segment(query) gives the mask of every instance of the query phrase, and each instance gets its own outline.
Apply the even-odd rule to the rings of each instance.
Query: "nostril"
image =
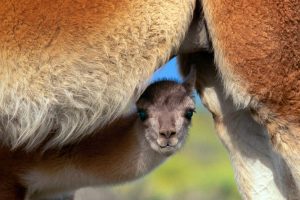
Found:
[[[165,138],[167,137],[167,134],[164,132],[160,132],[159,135]]]
[[[172,131],[168,131],[164,132],[161,132],[159,133],[161,137],[167,138],[167,139],[171,137],[176,135],[176,132]]]

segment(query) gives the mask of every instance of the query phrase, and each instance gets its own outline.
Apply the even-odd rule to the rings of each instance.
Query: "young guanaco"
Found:
[[[59,149],[48,149],[44,152],[39,149],[28,152],[21,150],[10,151],[8,148],[0,147],[0,158],[1,162],[0,171],[0,200],[12,200],[35,199],[53,196],[80,188],[88,186],[117,184],[136,179],[148,173],[181,148],[185,140],[195,107],[192,95],[192,90],[194,86],[195,76],[191,74],[187,80],[182,84],[172,81],[161,81],[151,84],[140,97],[136,104],[136,111],[125,116],[119,118],[100,130],[76,143],[64,146]]]

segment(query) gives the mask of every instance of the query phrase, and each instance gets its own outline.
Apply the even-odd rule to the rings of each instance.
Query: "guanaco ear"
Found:
[[[190,69],[190,71],[188,75],[186,77],[183,83],[182,84],[185,88],[189,94],[192,94],[193,90],[195,86],[196,80],[196,74],[197,74],[195,65],[192,65]]]

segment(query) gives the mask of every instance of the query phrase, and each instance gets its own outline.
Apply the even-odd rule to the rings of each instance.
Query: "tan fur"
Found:
[[[0,6],[0,81],[0,131],[0,138],[3,143],[13,148],[24,146],[28,149],[32,149],[42,143],[47,136],[52,132],[51,138],[46,147],[62,145],[75,141],[90,133],[97,128],[104,125],[112,119],[120,115],[131,99],[135,101],[144,88],[143,82],[148,79],[155,69],[166,61],[177,51],[191,20],[195,3],[193,0],[153,0],[149,1],[107,0],[78,1],[66,0],[43,1],[27,0],[3,1]]]
[[[231,97],[226,97],[223,84],[218,74],[213,62],[213,54],[209,53],[194,53],[196,54],[181,55],[180,62],[184,73],[192,65],[197,65],[197,78],[196,87],[201,97],[203,103],[209,110],[213,116],[218,135],[229,152],[230,159],[234,168],[235,176],[240,191],[244,199],[299,199],[300,195],[299,190],[297,189],[295,180],[291,173],[294,169],[288,166],[283,156],[274,151],[265,127],[256,122],[252,117],[252,113],[248,108],[244,109],[236,107]]]
[[[37,149],[30,152],[26,152],[22,149],[11,151],[8,147],[0,146],[0,159],[6,164],[0,166],[0,200],[8,198],[11,200],[20,199],[38,199],[45,197],[53,197],[61,193],[65,193],[82,187],[100,185],[110,185],[124,182],[136,179],[148,173],[177,151],[182,147],[186,139],[191,119],[186,117],[186,113],[194,110],[195,106],[191,96],[194,85],[195,76],[192,76],[191,82],[187,81],[182,84],[170,81],[160,81],[149,86],[138,101],[137,106],[139,112],[143,109],[146,114],[146,118],[138,118],[138,114],[134,112],[115,120],[108,125],[95,131],[93,135],[73,144],[66,145],[61,148],[53,148],[41,153],[42,145]]]
[[[300,118],[299,45],[300,13],[299,2],[294,0],[283,1],[279,0],[264,1],[260,0],[202,0],[196,9],[204,14],[196,14],[189,30],[189,25],[196,5],[195,0],[155,0],[145,1],[113,0],[95,0],[87,1],[55,0],[50,2],[27,0],[3,1],[0,6],[0,141],[10,149],[24,147],[31,150],[48,141],[44,149],[65,145],[77,141],[120,115],[129,102],[136,99],[144,88],[144,82],[156,68],[178,52],[188,53],[203,50],[210,50],[210,41],[213,49],[217,69],[220,75],[222,91],[219,95],[230,99],[231,109],[238,111],[237,118],[248,119],[255,129],[261,134],[267,129],[270,140],[263,140],[265,145],[269,141],[290,170],[295,184],[300,188],[299,128]],[[211,109],[216,105],[216,110],[225,109],[225,105],[220,104],[212,96],[206,105]],[[218,129],[225,134],[239,134],[222,129],[232,123],[225,121],[217,122]],[[252,180],[243,179],[245,184],[239,186],[246,195]],[[247,160],[238,148],[231,148],[229,153],[241,155],[241,159]],[[256,117],[255,123],[249,115]],[[261,130],[257,123],[264,125]],[[256,141],[256,136],[250,140]],[[212,89],[211,96],[215,93]]]
[[[300,123],[300,79],[300,72],[299,68],[300,64],[300,45],[299,40],[300,18],[300,5],[298,1],[288,0],[290,1],[252,1],[240,0],[236,1],[220,0],[214,1],[202,0],[203,10],[214,51],[216,63],[225,87],[226,94],[231,96],[237,108],[252,108],[257,114],[259,120],[267,129],[274,147],[283,157],[290,168],[299,190],[300,188],[300,159],[299,155]]]

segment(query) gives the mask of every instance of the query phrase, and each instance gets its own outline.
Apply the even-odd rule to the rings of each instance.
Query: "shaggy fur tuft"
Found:
[[[184,1],[180,0],[171,1],[161,0],[150,1],[110,0],[75,1],[67,0],[63,1],[55,0],[50,2],[27,0],[14,0],[1,3],[0,8],[0,81],[0,139],[2,143],[12,148],[24,147],[30,150],[42,144],[45,139],[49,139],[44,148],[59,146],[79,140],[110,121],[120,115],[129,103],[136,100],[145,87],[144,81],[149,78],[153,71],[167,61],[171,56],[177,52],[191,21],[195,4],[193,0]]]

